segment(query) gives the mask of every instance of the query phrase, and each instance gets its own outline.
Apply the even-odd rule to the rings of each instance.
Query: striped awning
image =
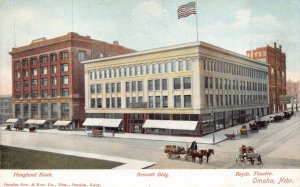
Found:
[[[70,124],[72,122],[70,121],[57,121],[52,125],[57,126],[66,126]]]
[[[14,123],[18,121],[18,119],[12,118],[8,118],[10,119],[6,120],[6,123]]]
[[[41,125],[45,123],[47,121],[45,120],[40,120],[30,119],[26,121],[25,120],[25,124],[36,124]]]
[[[195,130],[197,126],[198,122],[199,121],[188,121],[170,120],[146,120],[146,121],[143,126],[143,128],[149,128],[166,129],[183,130]]]
[[[114,127],[116,128],[120,126],[122,119],[117,119],[101,118],[86,118],[85,123],[84,121],[83,126],[95,126],[110,127]]]

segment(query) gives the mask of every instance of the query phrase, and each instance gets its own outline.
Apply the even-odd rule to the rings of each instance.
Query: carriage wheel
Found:
[[[170,160],[171,158],[171,153],[168,153],[167,156]]]

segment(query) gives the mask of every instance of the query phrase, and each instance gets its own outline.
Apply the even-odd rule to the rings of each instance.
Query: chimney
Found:
[[[282,46],[280,44],[279,47],[280,51],[282,51]]]
[[[276,50],[276,42],[274,42],[274,47]]]
[[[117,41],[113,41],[113,45],[119,45],[119,42]]]

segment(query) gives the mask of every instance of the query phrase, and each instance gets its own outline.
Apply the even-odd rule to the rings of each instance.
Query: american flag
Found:
[[[195,2],[190,2],[184,5],[179,6],[178,9],[178,19],[185,17],[187,17],[192,14],[196,14],[196,7],[195,9],[196,5]]]

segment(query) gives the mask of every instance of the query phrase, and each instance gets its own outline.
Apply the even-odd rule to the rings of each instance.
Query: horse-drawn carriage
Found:
[[[293,114],[293,112],[285,111],[283,114],[283,118],[287,119],[288,121],[290,119]]]
[[[188,144],[186,149],[182,146],[170,145],[166,145],[164,151],[166,154],[167,152],[167,156],[169,159],[174,158],[180,158],[180,155],[184,155],[184,159],[187,160],[192,157],[191,153],[193,152],[191,151],[197,150],[197,145],[196,141],[193,141],[190,147],[191,148],[188,148]]]
[[[242,162],[242,163],[246,164],[247,162],[251,164],[252,165],[254,165],[256,161],[259,164],[257,165],[263,164],[262,161],[261,156],[257,151],[256,153],[254,147],[250,146],[241,145],[243,146],[239,148],[239,155],[237,159],[236,158],[236,163]]]
[[[259,130],[259,126],[257,122],[255,120],[253,123],[249,123],[249,127],[251,131],[251,132],[258,131]]]
[[[243,125],[240,130],[240,135],[243,136],[247,136],[248,134],[248,130],[246,125]]]
[[[224,135],[228,138],[227,139],[233,140],[231,139],[235,139],[236,135],[234,132],[231,134],[226,134]]]
[[[17,124],[15,127],[16,131],[23,131],[24,130],[24,126],[20,124]]]
[[[167,156],[169,159],[174,158],[180,158],[180,155],[187,155],[189,150],[191,149],[185,150],[185,148],[181,146],[171,145],[166,145],[164,151],[166,154],[167,152]]]
[[[214,150],[213,149],[203,150],[197,150],[197,145],[195,141],[193,141],[189,149],[188,146],[187,146],[186,150],[185,148],[181,146],[171,145],[166,145],[164,151],[169,159],[174,158],[180,158],[180,155],[184,155],[184,159],[187,161],[188,161],[190,157],[194,163],[197,157],[198,159],[199,157],[199,163],[201,163],[202,165],[204,155],[207,159],[207,163],[209,160],[209,158],[211,154],[214,154]]]
[[[259,129],[267,128],[269,123],[269,121],[261,120],[263,121],[258,121],[256,122],[258,126]]]
[[[275,122],[283,120],[283,116],[280,114],[278,114],[274,116],[273,115],[274,121]]]

